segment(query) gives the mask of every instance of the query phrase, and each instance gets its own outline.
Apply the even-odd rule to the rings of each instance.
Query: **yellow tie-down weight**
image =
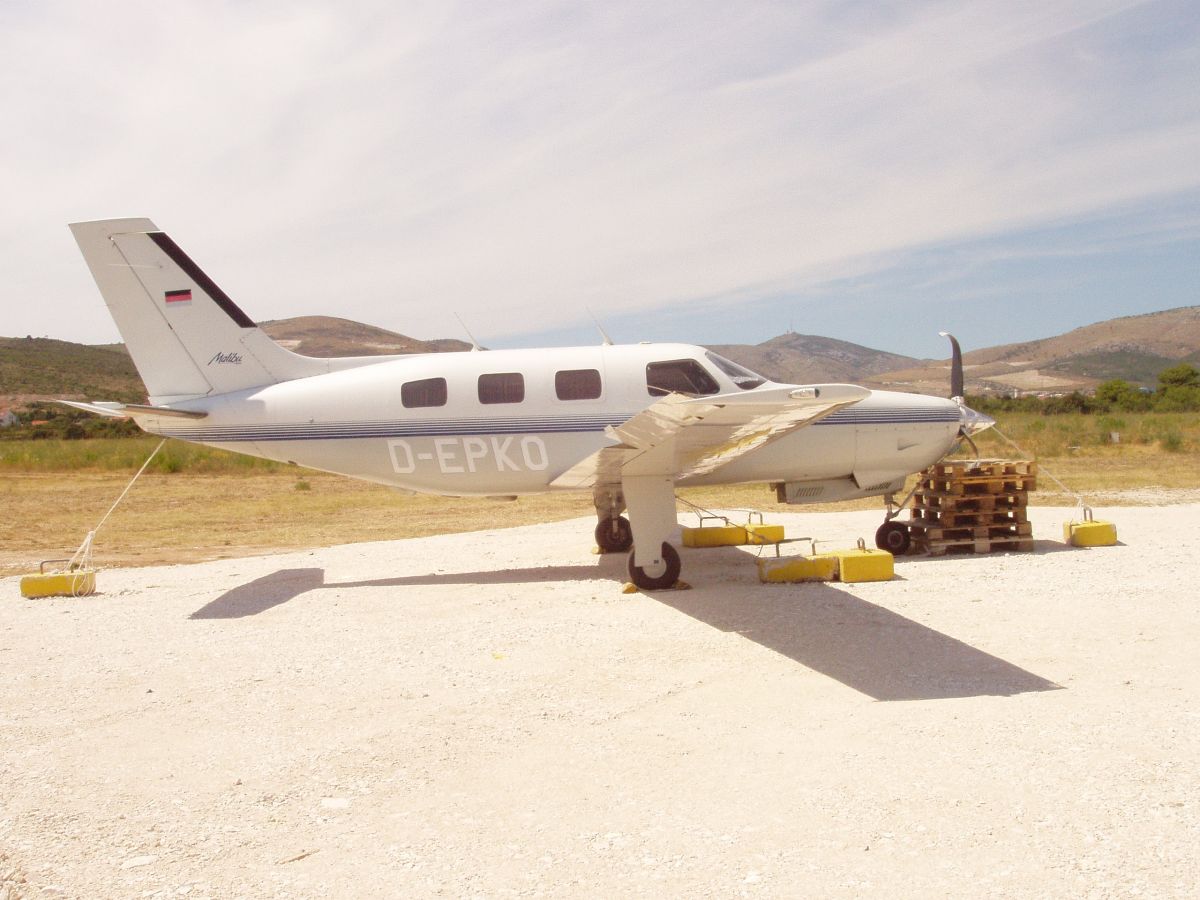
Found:
[[[1064,540],[1067,544],[1078,547],[1111,546],[1117,544],[1117,533],[1115,523],[1101,520],[1094,520],[1091,508],[1084,506],[1082,512],[1082,521],[1077,521],[1073,519],[1063,524],[1063,530]]]
[[[67,560],[50,560],[41,563],[39,573],[22,577],[20,587],[22,595],[27,598],[38,598],[58,596],[75,597],[91,595],[96,592],[96,573],[94,569],[70,567],[65,571],[45,572],[47,563],[68,562]]]

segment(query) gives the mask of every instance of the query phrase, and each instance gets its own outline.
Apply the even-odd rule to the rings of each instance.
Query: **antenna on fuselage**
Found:
[[[472,345],[472,352],[482,351],[484,348],[480,346],[478,342],[465,324],[461,317],[456,313],[453,314],[469,338]]]
[[[602,346],[612,346],[613,342],[611,338],[607,333],[596,316],[593,313],[590,308],[585,305],[585,309],[594,322],[602,337]]]

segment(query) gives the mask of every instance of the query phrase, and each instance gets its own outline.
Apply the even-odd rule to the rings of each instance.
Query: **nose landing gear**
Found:
[[[911,535],[907,525],[894,519],[883,522],[876,533],[875,538],[876,545],[879,549],[888,551],[894,556],[904,555],[911,547]]]

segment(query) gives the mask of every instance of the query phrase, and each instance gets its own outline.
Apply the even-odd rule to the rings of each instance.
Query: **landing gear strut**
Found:
[[[631,552],[628,559],[628,571],[630,579],[638,588],[645,590],[659,590],[671,588],[676,584],[681,571],[681,562],[678,553],[670,543],[663,542],[661,549],[661,563],[648,573],[647,568],[635,565],[635,553]]]

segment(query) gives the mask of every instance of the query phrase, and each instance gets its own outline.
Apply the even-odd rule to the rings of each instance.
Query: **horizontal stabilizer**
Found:
[[[58,400],[57,403],[105,417],[122,418],[128,418],[128,413],[124,412],[125,404],[114,402],[95,402],[91,403],[62,400]]]
[[[111,402],[98,402],[90,403],[60,400],[61,404],[103,416],[120,418],[163,417],[198,419],[205,418],[209,413],[202,411],[186,410],[157,406],[138,404],[126,404]]]

